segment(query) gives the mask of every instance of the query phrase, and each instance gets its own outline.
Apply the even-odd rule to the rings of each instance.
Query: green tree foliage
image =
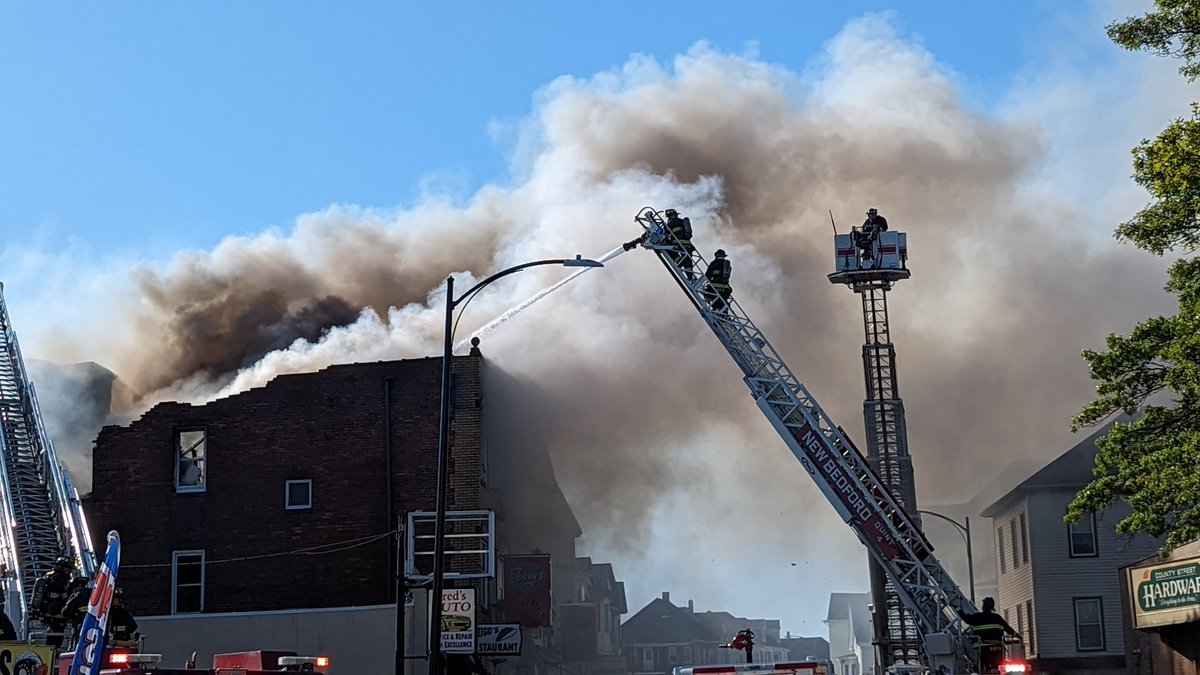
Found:
[[[1151,318],[1137,325],[1128,336],[1109,335],[1105,351],[1087,350],[1082,353],[1098,386],[1096,399],[1082,410],[1072,422],[1075,429],[1099,423],[1118,411],[1140,415],[1131,421],[1114,424],[1100,442],[1093,479],[1068,506],[1067,522],[1077,522],[1085,513],[1104,510],[1120,498],[1133,509],[1116,527],[1123,534],[1145,533],[1164,538],[1164,549],[1200,537],[1200,261],[1192,257],[1200,246],[1200,106],[1193,104],[1191,116],[1175,120],[1152,141],[1143,141],[1133,152],[1134,179],[1149,192],[1152,202],[1116,229],[1116,236],[1156,255],[1182,255],[1170,268],[1166,290],[1178,297],[1178,314]],[[1156,0],[1156,11],[1109,25],[1108,36],[1124,48],[1182,59],[1181,74],[1193,83],[1200,74],[1200,0]]]

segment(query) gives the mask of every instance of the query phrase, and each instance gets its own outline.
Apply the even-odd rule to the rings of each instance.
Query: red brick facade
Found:
[[[394,538],[388,536],[345,550],[319,555],[288,553],[382,535],[394,529],[398,512],[434,509],[441,359],[425,359],[334,366],[315,373],[280,376],[265,386],[201,406],[161,403],[127,427],[104,427],[95,444],[92,490],[85,507],[98,551],[102,551],[106,531],[117,529],[122,539],[121,585],[139,615],[169,614],[173,592],[172,552],[204,550],[204,612],[218,612],[381,604],[393,601]],[[456,357],[454,372],[450,509],[486,509],[481,460],[482,385],[480,357]],[[206,484],[203,493],[178,493],[175,487],[176,431],[202,428],[206,433]],[[312,509],[285,511],[286,480],[312,480]]]

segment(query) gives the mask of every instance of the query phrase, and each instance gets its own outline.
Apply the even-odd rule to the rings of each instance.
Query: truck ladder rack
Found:
[[[81,574],[91,577],[96,569],[93,547],[78,496],[58,458],[46,433],[34,387],[30,382],[3,296],[3,287],[0,283],[0,488],[2,495],[0,502],[0,558],[9,614],[20,634],[27,634],[34,625],[29,616],[29,606],[36,580],[50,570],[58,557],[65,555],[75,558]]]

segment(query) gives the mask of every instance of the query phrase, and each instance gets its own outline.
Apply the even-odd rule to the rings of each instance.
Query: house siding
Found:
[[[1033,649],[1028,656],[1036,658],[1093,657],[1124,655],[1118,568],[1152,553],[1157,544],[1145,536],[1131,539],[1115,534],[1115,525],[1129,510],[1123,505],[1116,505],[1108,512],[1096,515],[1097,556],[1072,558],[1069,553],[1069,531],[1063,520],[1067,506],[1077,492],[1073,487],[1059,490],[1032,491],[994,518],[994,528],[1004,527],[1006,553],[1008,557],[1008,573],[1000,575],[999,610],[1009,609],[1010,623],[1016,628],[1016,607],[1028,600],[1033,600],[1034,626]],[[1103,650],[1078,651],[1076,639],[1074,598],[1101,598],[1105,645]],[[1013,571],[1009,524],[1023,508],[1026,512],[1030,551],[1030,563]]]

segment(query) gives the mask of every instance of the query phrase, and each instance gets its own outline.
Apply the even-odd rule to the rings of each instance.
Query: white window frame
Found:
[[[202,493],[206,491],[208,465],[207,438],[207,429],[201,426],[196,427],[181,427],[174,430],[173,437],[174,469],[174,485],[176,493]],[[182,455],[182,435],[199,431],[203,436],[203,443],[204,449],[203,456],[196,465],[199,475],[200,482],[196,484],[185,484],[181,483]]]
[[[171,614],[186,614],[203,613],[205,596],[206,559],[204,550],[179,550],[172,552]],[[177,607],[178,593],[180,586],[178,580],[179,563],[180,557],[188,557],[199,556],[200,560],[200,597],[199,610],[195,612],[178,612]]]
[[[311,510],[313,506],[313,491],[311,479],[293,479],[291,480],[285,480],[285,510],[292,511],[307,510]],[[307,484],[308,492],[308,502],[305,504],[291,504],[290,502],[292,485]]]
[[[1004,541],[1004,527],[1002,525],[996,529],[997,537],[997,557],[999,562],[1000,572],[1002,575],[1007,573],[1007,568],[1005,556]]]
[[[1026,512],[1022,512],[1019,516],[1019,521],[1021,541],[1022,559],[1024,563],[1030,563],[1029,550],[1029,543]]]
[[[1096,521],[1094,513],[1086,513],[1078,524],[1068,524],[1068,549],[1069,557],[1074,558],[1093,558],[1099,556]],[[1082,553],[1076,552],[1076,547],[1075,542],[1076,534],[1090,534],[1091,538],[1092,548],[1091,552],[1086,552]],[[1081,529],[1077,530],[1077,525],[1081,525],[1086,522],[1090,524],[1090,532]]]
[[[1103,600],[1102,597],[1096,596],[1094,597],[1079,597],[1073,598],[1074,619],[1076,646],[1077,651],[1083,652],[1102,651],[1106,651],[1106,634],[1104,622]],[[1090,646],[1086,647],[1082,645],[1080,633],[1079,609],[1080,603],[1090,603],[1094,602],[1097,608],[1100,642],[1099,646]]]

